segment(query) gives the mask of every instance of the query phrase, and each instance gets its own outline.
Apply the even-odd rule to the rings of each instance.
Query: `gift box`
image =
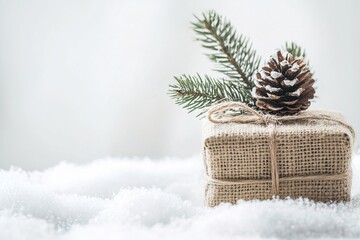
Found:
[[[277,117],[270,117],[260,114],[235,114],[231,111],[226,116],[225,111],[234,109],[227,107],[209,113],[209,117],[203,121],[203,156],[206,174],[205,199],[205,204],[210,207],[215,206],[223,202],[236,203],[238,199],[248,200],[257,199],[262,200],[277,197],[282,198],[289,197],[293,198],[302,197],[317,201],[330,202],[349,201],[351,196],[351,167],[352,147],[354,139],[354,133],[352,129],[339,114],[333,113],[313,111],[306,111],[297,116]]]

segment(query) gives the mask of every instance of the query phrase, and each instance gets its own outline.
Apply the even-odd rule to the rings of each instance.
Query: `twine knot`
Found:
[[[268,114],[264,114],[255,110],[247,105],[243,103],[239,102],[226,102],[213,106],[208,112],[208,118],[210,122],[217,123],[246,123],[265,124],[267,125],[272,124],[276,124],[280,123],[278,116]],[[233,114],[236,109],[242,112]]]
[[[272,124],[276,124],[281,123],[276,119],[277,118],[273,116],[268,114],[263,114],[261,117],[261,118],[264,124],[265,123],[267,125]]]

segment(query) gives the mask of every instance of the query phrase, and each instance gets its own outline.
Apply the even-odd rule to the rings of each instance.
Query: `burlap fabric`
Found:
[[[294,121],[284,122],[276,125],[276,134],[274,138],[276,145],[275,153],[279,181],[277,194],[280,198],[289,197],[303,197],[318,201],[349,201],[351,188],[351,164],[352,146],[354,139],[353,130],[347,126],[333,121],[317,119],[305,119]],[[270,159],[269,142],[269,125],[256,123],[214,123],[205,118],[203,125],[203,153],[207,179],[205,189],[205,205],[210,206],[215,206],[222,202],[236,203],[239,199],[249,200],[254,199],[269,199],[273,197],[272,168]],[[342,120],[340,115],[333,113],[325,113],[332,118]],[[312,112],[313,115],[322,115],[324,112]]]

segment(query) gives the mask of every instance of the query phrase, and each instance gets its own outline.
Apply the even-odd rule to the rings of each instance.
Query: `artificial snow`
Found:
[[[142,159],[104,159],[81,165],[64,162],[52,168],[41,171],[25,171],[18,168],[7,170],[0,170],[0,239],[28,239],[32,240],[51,239],[61,240],[74,239],[233,239],[254,239],[327,238],[360,238],[360,156],[356,155],[353,160],[353,200],[349,203],[331,204],[315,203],[306,199],[255,201],[239,201],[237,205],[223,204],[212,209],[203,207],[203,184],[202,175],[203,167],[200,156],[184,159],[164,159],[160,160]]]
[[[293,72],[297,72],[300,68],[300,66],[296,63],[294,63],[291,68],[292,73]]]
[[[282,73],[275,71],[271,71],[270,76],[271,74],[271,77],[276,79],[282,77],[283,76]]]
[[[282,67],[290,65],[288,64],[290,63],[286,60],[284,60],[280,62],[280,64]]]
[[[304,88],[298,88],[296,91],[287,93],[287,95],[292,96],[299,97],[304,90]]]
[[[280,92],[282,89],[280,88],[273,87],[269,85],[266,85],[265,88],[267,91],[274,93]]]
[[[282,82],[287,86],[294,86],[296,82],[297,84],[298,80],[296,77],[294,80],[287,80],[287,79]]]

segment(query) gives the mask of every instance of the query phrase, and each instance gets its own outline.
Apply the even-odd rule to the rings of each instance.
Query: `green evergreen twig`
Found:
[[[288,52],[293,55],[294,58],[299,58],[299,57],[303,59],[306,63],[307,64],[307,68],[314,74],[314,72],[312,68],[310,66],[309,61],[305,58],[307,57],[306,53],[304,49],[294,42],[286,42],[285,45],[284,49]]]
[[[212,51],[207,56],[213,61],[219,64],[219,68],[215,70],[225,74],[230,78],[238,80],[238,84],[243,86],[249,90],[251,90],[254,86],[252,79],[254,73],[259,69],[260,57],[258,57],[255,50],[253,50],[251,44],[249,44],[249,40],[242,34],[238,36],[230,23],[213,11],[209,11],[208,13],[203,13],[203,18],[201,19],[195,16],[197,21],[192,23],[194,31],[196,32],[198,36],[197,40],[201,42],[201,45]]]
[[[239,101],[247,103],[251,105],[252,103],[248,101],[248,93],[243,90],[235,81],[220,79],[215,79],[208,76],[202,78],[199,74],[196,76],[183,75],[179,77],[175,77],[176,81],[177,81],[175,85],[170,85],[170,90],[169,92],[172,98],[174,98],[176,103],[183,106],[185,108],[190,112],[192,112],[197,109],[201,109],[209,106],[217,102],[226,100],[231,101]]]
[[[294,58],[301,57],[305,60],[306,54],[305,50],[300,47],[300,46],[293,42],[286,42],[285,45],[285,50],[291,54]]]

